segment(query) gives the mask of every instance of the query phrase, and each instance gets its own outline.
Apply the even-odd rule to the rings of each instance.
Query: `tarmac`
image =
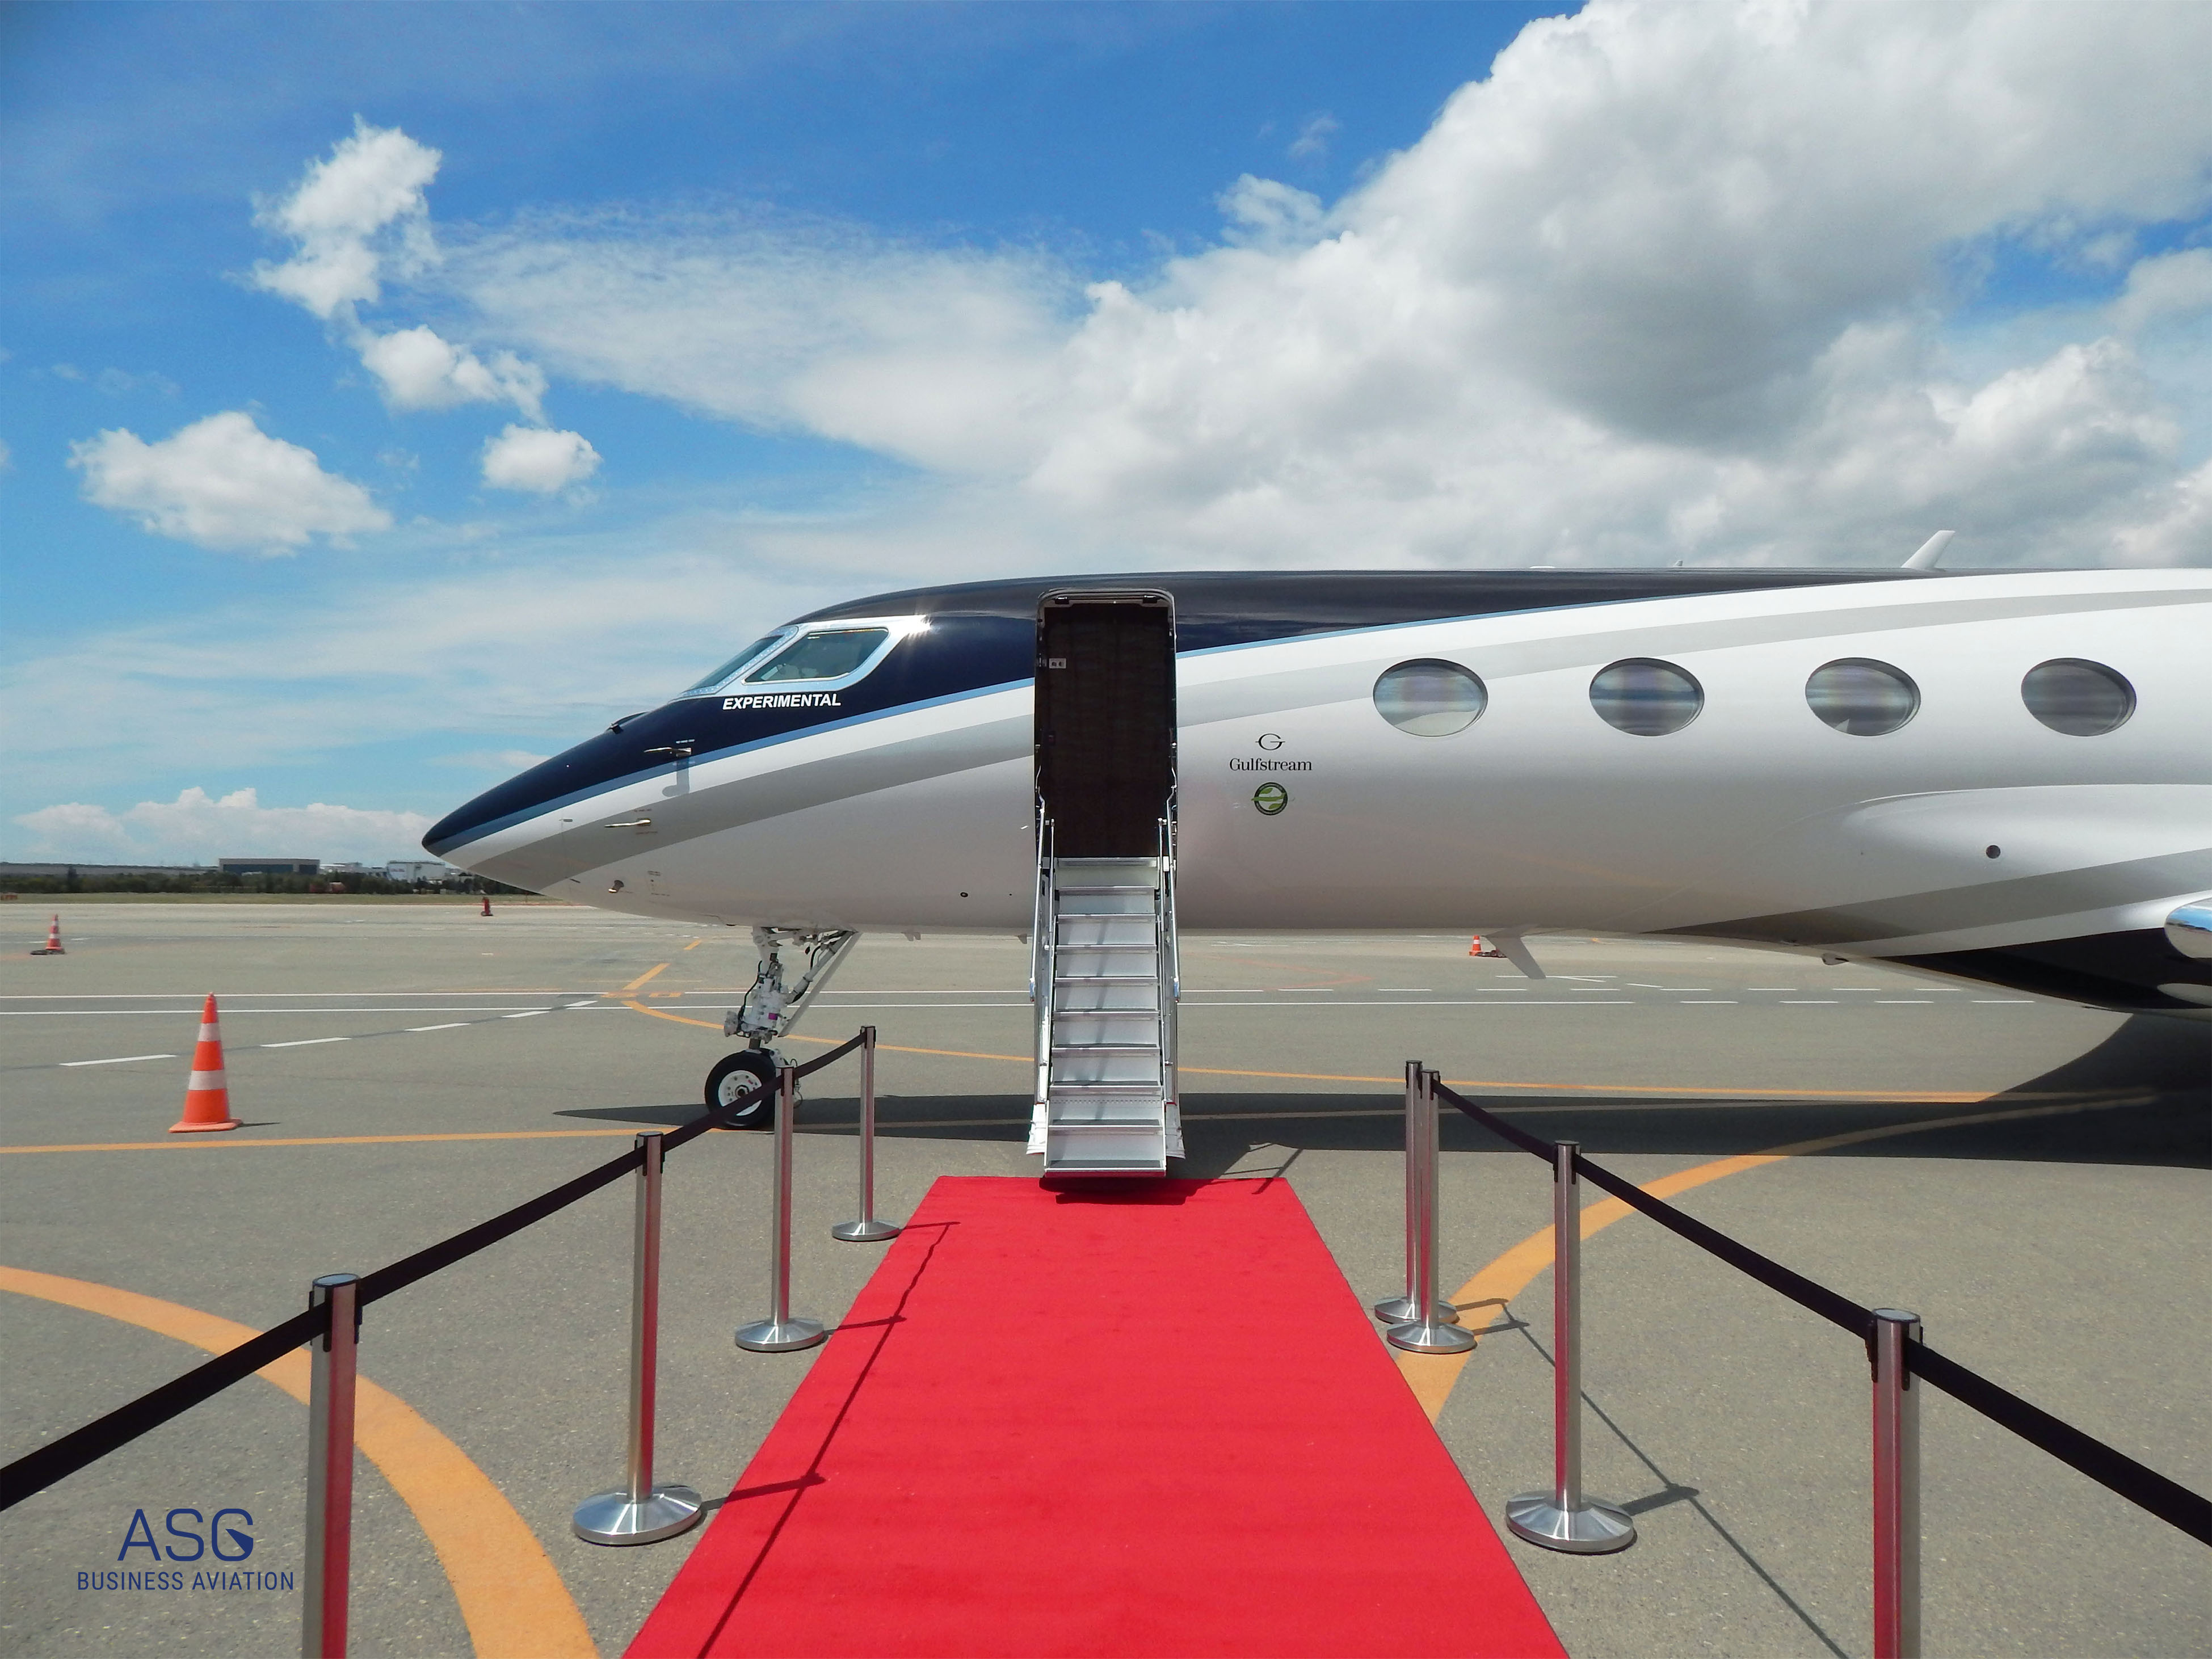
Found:
[[[1399,1083],[1407,1060],[1639,1183],[1698,1172],[1673,1202],[1857,1302],[1917,1311],[1931,1346],[2200,1492],[2212,1490],[2212,1024],[2116,1015],[1863,965],[1703,944],[1539,937],[1540,981],[1446,937],[1187,939],[1182,1172],[1289,1181],[1364,1299],[1395,1294],[1403,1273]],[[32,959],[51,906],[9,912],[0,994],[0,1378],[10,1459],[177,1375],[205,1356],[178,1335],[194,1311],[260,1329],[297,1311],[315,1274],[380,1267],[623,1152],[635,1131],[687,1121],[753,962],[747,936],[552,905],[451,906],[108,904],[61,912],[66,956]],[[1853,1340],[1639,1217],[1592,1235],[1583,1246],[1588,1487],[1636,1514],[1635,1547],[1598,1559],[1510,1547],[1573,1655],[1857,1655],[1869,1650],[1869,1373]],[[358,1478],[351,1607],[356,1653],[619,1652],[697,1536],[618,1551],[575,1540],[569,1512],[623,1477],[632,1214],[627,1180],[368,1310],[361,1370],[426,1425]],[[28,1655],[297,1652],[297,1589],[188,1588],[203,1569],[299,1573],[307,1413],[283,1389],[253,1377],[0,1516],[0,1652]],[[2195,1655],[2212,1651],[2212,1560],[2203,1547],[1939,1393],[1923,1403],[1924,1642],[1929,1655]],[[1028,1176],[1026,949],[1012,939],[867,939],[789,1045],[803,1059],[872,1022],[880,1031],[878,1211],[901,1220],[939,1174]],[[726,1492],[812,1358],[737,1351],[732,1330],[766,1311],[769,1136],[711,1134],[671,1156],[667,1180],[658,1469],[712,1495]],[[1547,1168],[1448,1113],[1442,1164],[1442,1279],[1483,1340],[1463,1366],[1404,1367],[1491,1518],[1550,1474],[1550,1275],[1508,1255],[1549,1224]],[[857,1067],[846,1060],[809,1082],[798,1152],[793,1308],[834,1322],[880,1254],[827,1236],[854,1212]],[[236,1133],[173,1138],[202,995],[220,996]],[[164,1526],[246,1510],[251,1559],[217,1564]],[[105,1589],[93,1574],[154,1570],[143,1546],[118,1559],[141,1509],[185,1589]],[[1298,1338],[1295,1307],[1224,1307],[1249,1329],[1252,1366]]]

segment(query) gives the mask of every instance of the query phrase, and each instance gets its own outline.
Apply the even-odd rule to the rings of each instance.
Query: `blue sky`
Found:
[[[7,775],[0,857],[201,859],[251,850],[404,855],[422,823],[516,767],[664,694],[762,627],[828,600],[921,581],[1061,568],[1896,562],[1942,527],[1962,564],[2212,563],[2212,8],[2035,4],[1916,8],[1600,4],[1567,16],[1519,6],[17,6],[0,14],[1,190],[11,256],[0,278]]]

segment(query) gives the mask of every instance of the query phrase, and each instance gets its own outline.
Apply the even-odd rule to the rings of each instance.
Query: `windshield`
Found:
[[[747,676],[747,684],[836,679],[853,673],[865,665],[889,637],[889,630],[881,627],[812,629],[763,666]]]
[[[757,641],[687,689],[682,695],[688,696],[714,691],[732,678],[742,669],[787,636],[786,632],[780,630]]]

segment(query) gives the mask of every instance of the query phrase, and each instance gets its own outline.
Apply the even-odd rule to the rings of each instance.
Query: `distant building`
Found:
[[[313,876],[319,872],[321,860],[315,859],[269,857],[223,857],[217,860],[218,868],[226,875],[264,875]]]
[[[462,879],[464,872],[440,860],[391,861],[383,868],[386,878],[395,883],[441,884]]]

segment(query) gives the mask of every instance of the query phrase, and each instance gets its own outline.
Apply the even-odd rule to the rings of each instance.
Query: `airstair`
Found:
[[[1175,1042],[1179,976],[1176,930],[1172,819],[1160,820],[1158,854],[1151,858],[1054,857],[1052,821],[1040,816],[1032,957],[1036,1054],[1030,1152],[1043,1154],[1044,1174],[1161,1174],[1183,1151],[1178,1110]]]

